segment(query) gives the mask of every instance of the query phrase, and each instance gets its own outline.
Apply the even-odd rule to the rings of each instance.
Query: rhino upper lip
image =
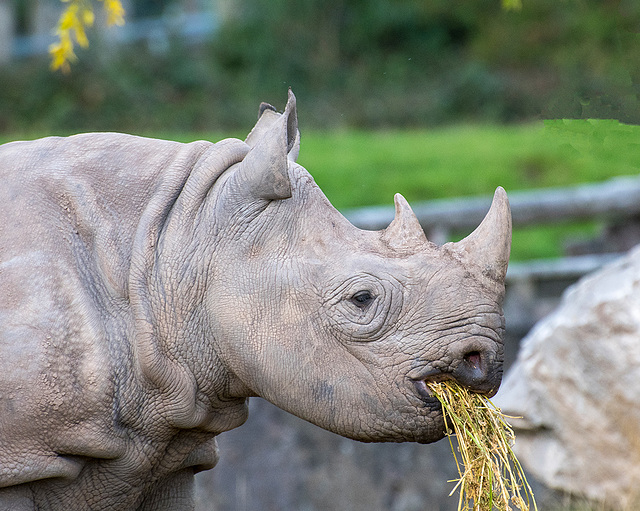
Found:
[[[410,371],[407,376],[412,381],[415,391],[422,400],[431,402],[435,397],[428,384],[431,383],[437,383],[449,380],[453,380],[475,393],[481,394],[491,397],[496,393],[499,385],[499,378],[496,385],[489,386],[492,382],[481,368],[487,362],[483,362],[482,355],[475,351],[471,351],[462,359],[462,364],[467,364],[462,368],[471,368],[475,371],[481,371],[480,380],[476,381],[475,377],[466,381],[459,379],[460,374],[448,367],[440,368],[429,365],[421,367],[417,367]]]

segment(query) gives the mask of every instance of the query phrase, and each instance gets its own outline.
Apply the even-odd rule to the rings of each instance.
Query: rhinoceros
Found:
[[[404,197],[395,195],[396,219],[383,231],[364,231],[353,226],[332,206],[306,170],[296,162],[300,144],[294,95],[290,92],[284,113],[262,103],[258,120],[246,140],[199,141],[186,144],[111,133],[88,134],[5,144],[0,152],[0,509],[129,510],[191,509],[194,473],[214,467],[218,458],[216,435],[244,424],[249,396],[258,396],[325,429],[362,442],[433,442],[445,436],[442,412],[426,383],[450,378],[478,393],[495,394],[502,376],[503,295],[511,238],[510,210],[504,189],[498,187],[488,214],[476,230],[460,242],[437,246],[429,242]]]

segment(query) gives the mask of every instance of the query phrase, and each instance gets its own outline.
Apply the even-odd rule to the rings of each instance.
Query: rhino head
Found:
[[[155,302],[171,315],[162,328],[185,332],[186,348],[180,348],[179,334],[166,334],[167,342],[158,348],[146,340],[158,335],[141,328],[137,350],[143,372],[154,382],[176,390],[174,367],[186,362],[194,365],[184,381],[196,381],[190,398],[183,393],[180,403],[206,398],[198,407],[200,417],[209,417],[212,424],[227,414],[217,432],[240,425],[246,417],[245,398],[258,395],[291,413],[340,435],[363,441],[403,441],[432,442],[444,436],[444,424],[440,405],[428,390],[427,382],[452,379],[478,393],[493,394],[499,389],[502,373],[504,319],[502,306],[511,235],[510,211],[505,191],[498,187],[489,213],[477,229],[464,240],[439,247],[429,241],[404,197],[395,195],[396,217],[384,231],[364,231],[353,226],[332,206],[306,170],[295,162],[299,148],[295,98],[291,92],[283,114],[263,103],[258,122],[245,142],[230,140],[218,143],[230,153],[223,173],[193,180],[205,192],[182,193],[185,198],[203,200],[196,217],[186,207],[188,221],[169,223],[157,245],[170,246],[169,239],[199,229],[188,241],[173,243],[181,253],[162,266],[162,258],[146,258],[157,268]],[[196,296],[180,317],[177,305],[168,302],[171,296],[180,296],[183,304],[186,295]],[[175,261],[191,262],[200,269],[192,273],[175,265]],[[189,283],[184,290],[170,292],[177,281]],[[168,218],[180,218],[178,202]],[[176,410],[187,418],[189,408],[181,405]],[[176,364],[164,364],[162,352]],[[195,420],[183,419],[181,425],[196,424]],[[162,284],[162,275],[173,276]]]
[[[299,146],[295,100],[291,92],[283,115],[264,103],[256,126],[247,139],[248,152],[242,160],[229,168],[213,187],[217,240],[206,291],[207,322],[215,352],[224,368],[228,397],[260,396],[291,413],[340,435],[363,441],[404,441],[431,442],[442,438],[444,427],[440,406],[428,389],[427,382],[453,379],[473,391],[492,395],[499,389],[502,373],[504,317],[501,308],[511,240],[511,216],[505,191],[498,187],[490,211],[479,227],[464,240],[439,247],[429,242],[404,197],[395,195],[396,217],[387,229],[378,232],[361,230],[353,226],[333,207],[304,168],[295,163]]]

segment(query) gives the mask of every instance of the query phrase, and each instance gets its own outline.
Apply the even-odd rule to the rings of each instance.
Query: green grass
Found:
[[[491,193],[499,184],[508,191],[569,185],[576,183],[601,181],[617,175],[636,174],[640,169],[640,126],[629,126],[610,121],[549,121],[517,126],[461,126],[429,131],[303,133],[299,162],[307,168],[338,208],[389,203],[393,192],[402,192],[410,201]]]
[[[394,192],[400,192],[411,202],[450,197],[491,194],[499,184],[508,191],[563,186],[581,183],[602,181],[618,175],[637,175],[640,169],[640,126],[631,126],[604,120],[559,120],[507,126],[465,125],[430,130],[305,132],[303,127],[301,153],[298,161],[307,168],[333,204],[339,209],[376,204],[392,204]],[[591,223],[538,226],[515,230],[512,255],[513,260],[559,256],[565,240],[596,235],[599,225]],[[163,134],[160,138],[188,141],[203,138],[216,141],[223,137],[219,134]]]

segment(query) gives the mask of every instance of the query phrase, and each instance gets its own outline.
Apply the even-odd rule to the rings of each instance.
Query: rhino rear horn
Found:
[[[284,113],[279,115],[271,105],[263,103],[260,108],[261,114],[259,120],[245,141],[251,148],[242,162],[238,172],[243,185],[256,197],[267,200],[277,200],[291,197],[291,184],[288,171],[288,163],[290,159],[295,161],[299,146],[299,139],[295,96],[290,90],[288,100]]]
[[[382,235],[385,242],[392,248],[396,250],[403,249],[416,250],[422,247],[427,241],[425,234],[415,214],[406,200],[401,194],[397,193],[394,197],[395,209],[395,215],[394,219],[384,231]]]
[[[501,187],[497,187],[490,209],[481,223],[471,234],[459,242],[447,244],[464,259],[472,261],[483,269],[484,274],[496,281],[503,281],[506,275],[511,245],[512,224],[511,213],[508,199],[505,190]]]

